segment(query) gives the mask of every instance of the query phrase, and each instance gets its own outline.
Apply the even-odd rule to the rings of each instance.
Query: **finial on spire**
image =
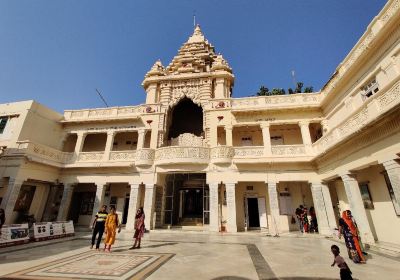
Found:
[[[195,29],[196,25],[196,10],[194,10],[193,13],[193,26]]]

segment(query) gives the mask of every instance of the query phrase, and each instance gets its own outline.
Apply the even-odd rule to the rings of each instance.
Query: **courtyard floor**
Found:
[[[330,266],[333,258],[329,247],[336,243],[340,248],[356,279],[399,279],[400,271],[400,259],[370,253],[367,264],[359,265],[352,263],[348,258],[344,245],[321,237],[296,235],[276,237],[268,237],[259,233],[228,235],[174,231],[156,231],[145,235],[141,250],[127,250],[132,244],[131,233],[124,232],[119,235],[111,253],[98,252],[89,249],[91,236],[87,233],[79,233],[74,238],[41,242],[0,249],[0,279],[147,279],[151,280],[172,279],[230,279],[234,280],[259,279],[339,279],[339,268]]]

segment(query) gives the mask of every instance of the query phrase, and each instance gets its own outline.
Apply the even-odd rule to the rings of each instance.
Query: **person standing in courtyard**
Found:
[[[137,211],[135,218],[135,231],[134,236],[135,240],[134,245],[129,249],[139,249],[141,244],[141,238],[143,237],[145,230],[145,223],[144,225],[145,215],[143,209],[143,207],[140,207]]]
[[[307,207],[303,207],[302,210],[303,210],[302,217],[304,229],[304,232],[308,233],[309,231],[309,226],[308,215],[308,211]]]
[[[311,218],[310,225],[310,232],[313,232],[318,233],[318,225],[315,209],[312,205],[312,207],[310,207],[309,213]]]
[[[345,210],[342,214],[342,218],[339,219],[339,239],[343,235],[348,252],[350,258],[356,263],[365,263],[365,259],[363,255],[359,241],[360,239],[357,226],[355,222],[352,218],[351,210]]]
[[[118,229],[118,234],[121,230],[121,226],[119,222],[118,215],[116,214],[116,210],[114,206],[110,206],[110,212],[107,216],[105,223],[105,231],[106,235],[105,242],[105,246],[104,251],[112,252],[111,251],[111,247],[115,242],[117,231],[117,227]]]
[[[353,280],[352,276],[352,273],[347,264],[344,260],[342,256],[340,256],[340,250],[338,246],[336,245],[332,245],[331,248],[331,252],[332,252],[334,256],[334,260],[332,264],[331,263],[332,268],[335,264],[340,268],[340,279],[343,280]]]
[[[295,213],[299,224],[299,228],[302,233],[303,233],[304,230],[303,225],[303,220],[302,216],[303,212],[303,207],[301,204],[298,209],[297,207]]]
[[[105,222],[108,214],[106,210],[107,210],[107,206],[103,205],[100,210],[96,215],[92,225],[93,230],[92,237],[91,248],[92,250],[95,243],[96,238],[97,234],[98,236],[96,244],[96,250],[99,250],[100,243],[104,232],[105,230]]]

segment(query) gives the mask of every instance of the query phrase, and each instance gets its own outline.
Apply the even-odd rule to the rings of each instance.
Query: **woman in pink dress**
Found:
[[[143,237],[145,230],[145,223],[144,225],[145,215],[143,209],[143,207],[140,207],[137,211],[135,218],[135,231],[134,236],[135,240],[134,245],[129,249],[139,249],[141,244],[141,238]]]

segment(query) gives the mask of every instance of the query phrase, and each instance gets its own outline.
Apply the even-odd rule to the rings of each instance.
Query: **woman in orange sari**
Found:
[[[339,219],[339,233],[340,231],[339,239],[343,235],[345,240],[346,246],[349,252],[349,256],[355,263],[361,262],[365,263],[365,259],[359,242],[360,238],[358,231],[357,224],[353,221],[351,211],[347,210],[342,212],[342,218]]]
[[[110,212],[107,216],[105,223],[105,231],[106,235],[105,242],[105,246],[104,251],[112,252],[111,251],[111,247],[115,242],[117,230],[118,227],[118,234],[121,230],[121,226],[119,222],[118,215],[116,214],[116,210],[114,206],[110,206]]]

